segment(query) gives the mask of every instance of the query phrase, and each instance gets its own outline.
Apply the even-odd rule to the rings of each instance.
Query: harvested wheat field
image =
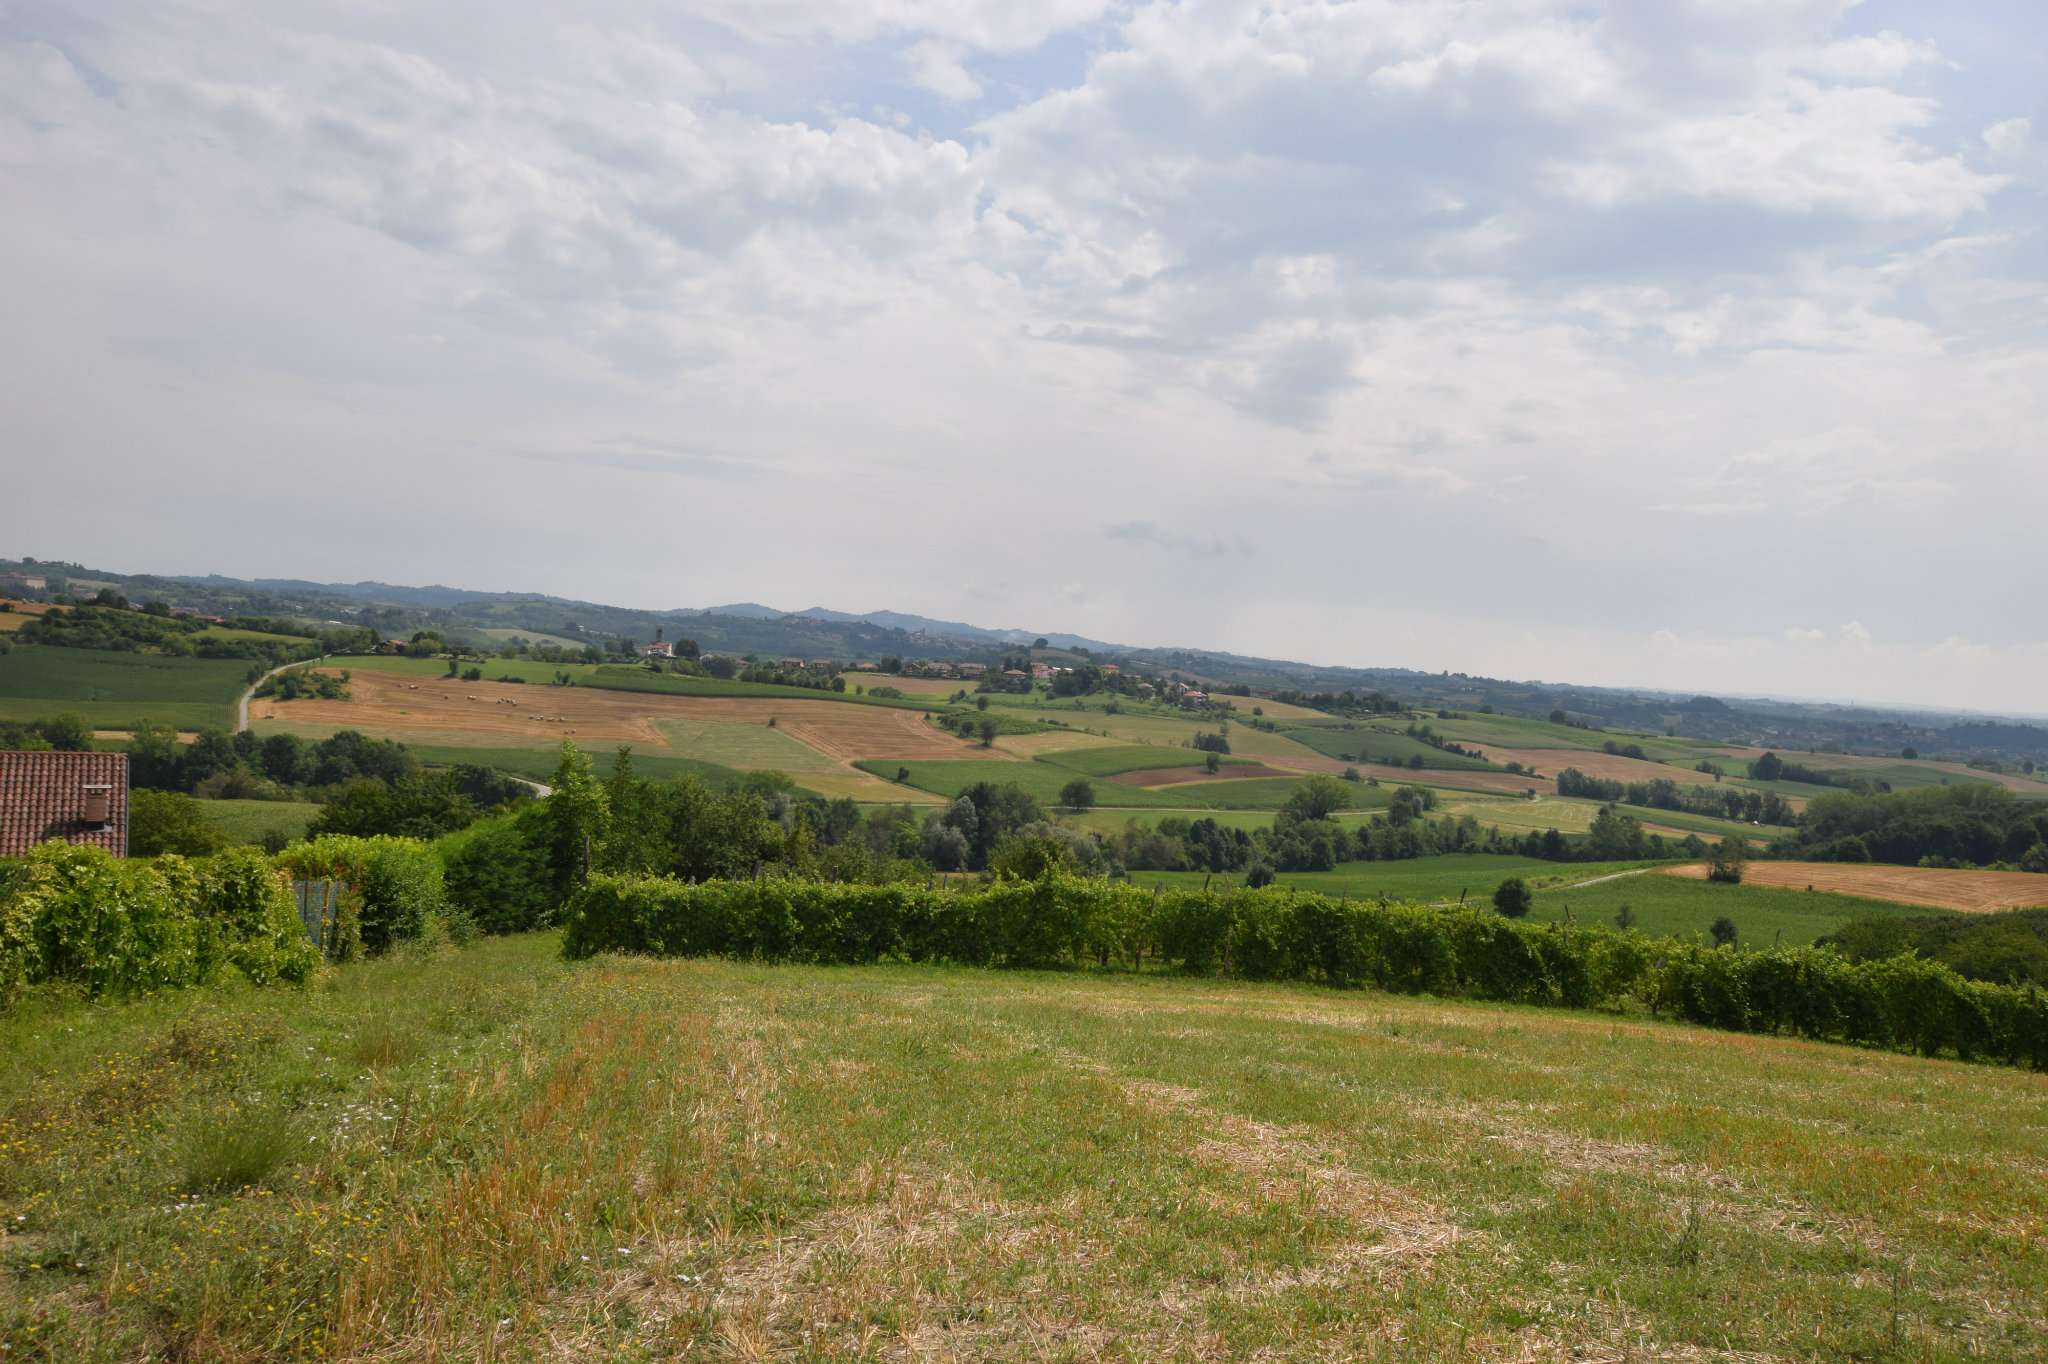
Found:
[[[2048,875],[2016,872],[1941,869],[1871,864],[1753,861],[1745,866],[1744,884],[1845,894],[1906,904],[1977,913],[2048,905]],[[1704,864],[1691,864],[1667,869],[1667,874],[1693,879],[1704,879],[1708,870]]]
[[[900,966],[814,968],[606,957],[565,965],[550,934],[339,968],[315,990],[203,991],[0,1018],[1,1341],[38,1360],[679,1360],[1440,1361],[1739,1364],[2042,1359],[2048,1348],[2048,1077],[2010,1069],[1545,1009],[1080,971],[1040,974]],[[225,1147],[238,1163],[190,1199]],[[221,1113],[258,1137],[229,1147]]]
[[[252,709],[252,720],[276,722],[301,733],[352,728],[404,738],[409,733],[492,743],[553,743],[570,736],[585,745],[625,741],[658,750],[675,748],[663,722],[725,722],[766,727],[771,718],[780,732],[839,764],[858,758],[917,759],[988,758],[991,753],[927,724],[923,712],[837,701],[739,697],[692,697],[597,689],[429,679],[358,669],[351,676],[352,699],[340,701],[258,699]]]

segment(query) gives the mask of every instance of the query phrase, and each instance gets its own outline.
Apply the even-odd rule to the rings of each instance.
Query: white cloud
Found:
[[[1057,0],[706,0],[682,10],[623,0],[567,21],[538,6],[144,5],[115,0],[86,23],[53,7],[0,28],[0,151],[10,195],[0,226],[1,360],[13,378],[0,441],[34,456],[15,486],[52,554],[137,553],[137,566],[502,582],[670,604],[736,596],[981,611],[1104,635],[1225,644],[1321,658],[1624,678],[1655,631],[1672,676],[1843,679],[1810,621],[1863,620],[1901,680],[1983,697],[2021,693],[2026,621],[2048,570],[2024,554],[1980,592],[1946,588],[1945,567],[2030,538],[2048,511],[2039,435],[2048,423],[2048,289],[2031,199],[2040,182],[2025,82],[1996,86],[1936,11],[1881,32],[1849,0],[1351,0]],[[1201,592],[1140,571],[1077,596],[1042,571],[1104,550],[1104,525],[1120,553],[1168,554]],[[72,516],[57,472],[79,458],[119,468],[108,495]],[[1369,612],[1353,599],[1391,563],[1424,565],[1400,583],[1411,614]],[[280,529],[317,514],[380,530],[310,546]],[[223,544],[262,562],[207,560]]]

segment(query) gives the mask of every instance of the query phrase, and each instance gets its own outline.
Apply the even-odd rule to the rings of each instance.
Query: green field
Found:
[[[894,760],[863,760],[854,765],[893,782],[899,769],[908,769],[907,785],[952,799],[979,782],[1019,786],[1045,806],[1057,805],[1062,787],[1082,776],[1074,770],[1039,761],[966,760],[950,761],[899,762]],[[1091,782],[1098,805],[1114,807],[1177,807],[1201,803],[1178,794],[1171,798],[1145,789],[1097,779]]]
[[[221,799],[201,801],[201,809],[208,820],[227,834],[231,842],[238,844],[260,844],[267,833],[278,833],[289,839],[299,838],[323,807],[313,802],[240,799]]]
[[[1093,777],[1107,777],[1129,772],[1176,768],[1203,769],[1210,755],[1206,752],[1192,749],[1154,745],[1129,745],[1110,747],[1086,747],[1045,755],[1040,760]],[[1218,754],[1218,761],[1225,767],[1245,764],[1248,759]]]
[[[1273,826],[1277,812],[1270,810],[1223,809],[1190,806],[1174,809],[1100,809],[1059,815],[1060,820],[1076,827],[1104,834],[1120,832],[1128,823],[1134,822],[1149,828],[1167,818],[1210,819],[1226,828],[1239,828],[1249,831]],[[1383,788],[1378,790],[1362,789],[1354,791],[1354,795],[1369,801],[1372,808],[1358,808],[1338,812],[1333,818],[1337,823],[1352,827],[1365,823],[1389,802],[1391,792]]]
[[[97,728],[125,728],[144,721],[186,729],[233,727],[236,700],[244,688],[250,662],[243,660],[216,660],[35,645],[17,646],[0,658],[0,720],[31,720],[62,712],[78,713]]]
[[[193,991],[112,1006],[48,999],[0,1021],[1,1336],[23,1357],[74,1362],[156,1359],[841,1359],[1934,1361],[2041,1359],[2048,1284],[2048,1081],[2034,1073],[1596,1015],[1287,987],[1086,973],[1008,974],[917,967],[811,968],[614,958],[566,967],[545,934],[342,969],[316,990]]]
[[[1559,887],[1538,892],[1533,919],[1564,919],[1567,910],[1580,921],[1611,924],[1623,903],[1630,906],[1642,931],[1657,934],[1706,934],[1715,919],[1726,916],[1737,926],[1740,943],[1765,948],[1780,940],[1788,944],[1806,944],[1830,933],[1850,919],[1868,917],[1919,917],[1939,911],[1866,898],[1750,885],[1728,886],[1658,874],[1648,874],[1573,888]]]
[[[559,764],[559,747],[544,750],[488,747],[461,747],[407,743],[406,748],[423,763],[432,766],[476,765],[546,783]],[[645,752],[628,746],[636,774],[654,780],[669,780],[689,776],[723,787],[745,774],[714,763],[662,753]],[[602,774],[609,770],[618,746],[585,749]]]
[[[1327,757],[1348,761],[1371,762],[1403,767],[1418,756],[1425,768],[1441,770],[1498,770],[1494,765],[1481,760],[1446,752],[1396,730],[1392,731],[1361,723],[1355,728],[1338,728],[1322,725],[1285,727],[1280,731],[1285,737]]]
[[[1658,865],[1640,862],[1566,863],[1484,854],[1455,854],[1399,861],[1345,863],[1330,872],[1282,872],[1278,884],[1352,897],[1439,902],[1488,901],[1501,880],[1520,876],[1537,890],[1534,919],[1563,921],[1569,913],[1580,922],[1611,924],[1621,905],[1630,905],[1640,930],[1659,935],[1706,933],[1716,917],[1726,916],[1736,924],[1743,943],[1767,947],[1781,932],[1786,943],[1810,943],[1850,919],[1869,916],[1924,915],[1930,910],[1883,901],[1748,885],[1730,887],[1647,872],[1623,876]],[[1203,872],[1133,872],[1132,880],[1186,888],[1204,884]],[[1213,877],[1215,885],[1237,884],[1241,878],[1233,874]]]

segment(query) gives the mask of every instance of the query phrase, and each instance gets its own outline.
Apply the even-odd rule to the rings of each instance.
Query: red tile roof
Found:
[[[128,756],[110,753],[0,751],[0,856],[18,856],[50,838],[101,847],[118,856],[126,856],[128,837]],[[105,826],[85,823],[87,786],[110,786],[109,816]]]

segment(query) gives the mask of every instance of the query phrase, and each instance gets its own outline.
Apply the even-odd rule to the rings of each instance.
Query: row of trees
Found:
[[[1725,787],[1682,786],[1667,777],[1629,783],[1592,777],[1571,766],[1558,773],[1556,784],[1558,795],[1763,824],[1790,825],[1797,823],[1799,815],[1786,799],[1774,793]]]
[[[2000,866],[2048,873],[2048,804],[2020,799],[2011,791],[1986,783],[1971,783],[1882,794],[1832,793],[1811,800],[1795,834],[1774,844],[1773,852],[1802,859],[1954,866]]]

